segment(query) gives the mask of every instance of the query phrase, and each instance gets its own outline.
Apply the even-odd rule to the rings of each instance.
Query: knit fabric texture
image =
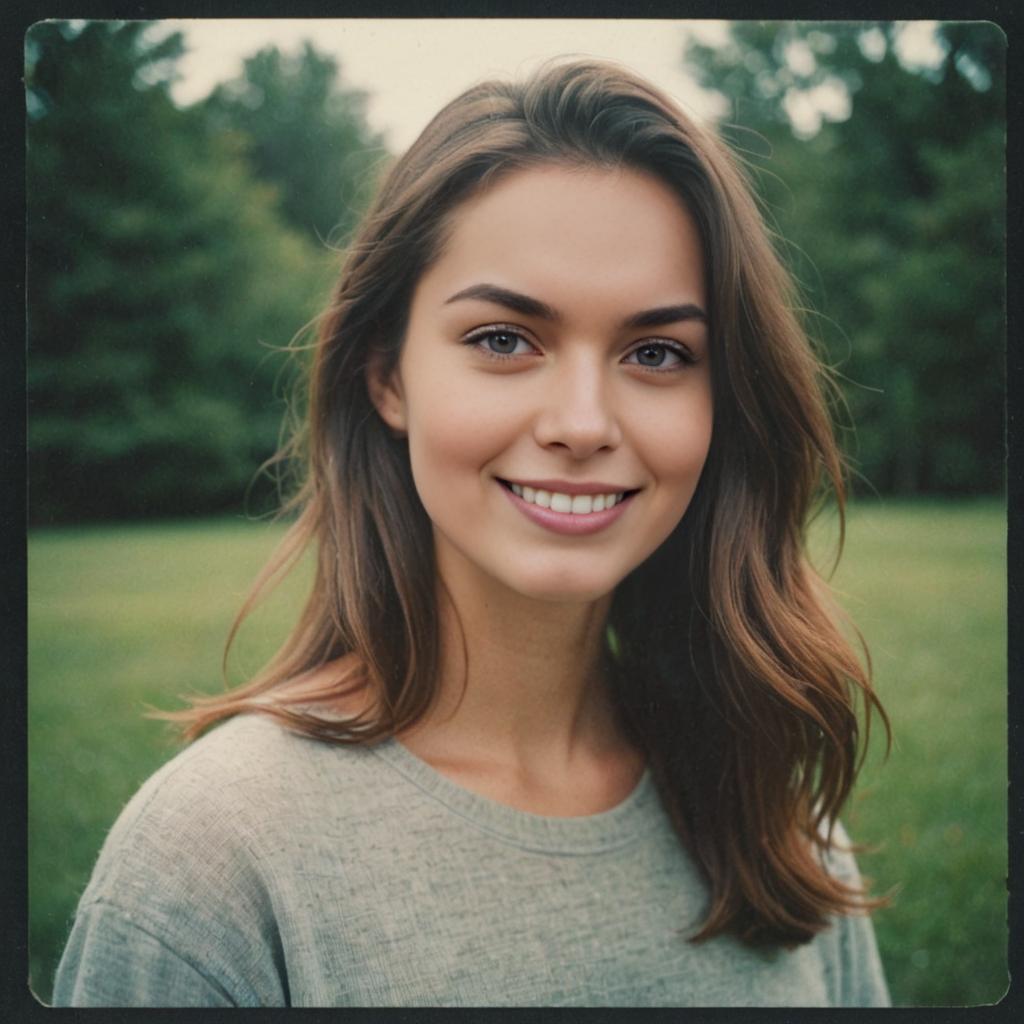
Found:
[[[83,1006],[577,1006],[888,1005],[889,1000],[870,921],[860,916],[839,918],[814,940],[793,950],[754,950],[727,936],[696,944],[687,941],[706,909],[707,889],[669,824],[648,774],[625,801],[605,813],[575,818],[544,817],[514,809],[459,787],[393,740],[368,748],[343,747],[299,736],[260,716],[246,714],[217,727],[157,771],[129,803],[110,832],[84,894],[56,977],[54,1003]],[[834,853],[828,862],[833,875],[855,882],[858,872],[850,854]]]

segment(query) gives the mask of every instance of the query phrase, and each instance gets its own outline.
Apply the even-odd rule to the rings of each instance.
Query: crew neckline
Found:
[[[656,822],[656,816],[650,813],[657,799],[648,767],[632,790],[620,803],[607,810],[588,815],[568,817],[547,816],[519,809],[463,787],[440,772],[410,750],[395,737],[369,748],[409,781],[475,827],[522,849],[565,854],[585,854],[615,849],[635,840]]]

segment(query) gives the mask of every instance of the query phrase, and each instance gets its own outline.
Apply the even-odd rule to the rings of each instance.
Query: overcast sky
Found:
[[[653,80],[701,118],[720,113],[715,96],[701,92],[683,72],[682,53],[687,32],[696,31],[711,42],[724,38],[726,22],[599,19],[316,19],[247,20],[167,20],[166,27],[184,32],[188,52],[178,65],[184,77],[172,90],[177,102],[187,103],[205,96],[215,84],[240,72],[243,58],[272,43],[293,53],[305,38],[340,62],[343,83],[369,92],[367,115],[373,127],[385,133],[388,145],[396,152],[405,149],[442,105],[474,82],[492,75],[518,75],[552,56],[575,53],[610,58],[626,64]]]
[[[305,38],[340,62],[343,84],[364,89],[369,95],[367,115],[372,127],[384,133],[389,148],[397,153],[405,149],[442,105],[473,83],[491,75],[518,76],[550,57],[568,54],[599,56],[622,62],[657,83],[698,118],[715,118],[725,113],[718,95],[701,91],[684,71],[683,55],[686,38],[691,33],[712,44],[725,40],[728,21],[619,19],[194,19],[163,22],[165,29],[183,31],[188,51],[178,65],[183,77],[173,88],[174,99],[183,105],[204,97],[216,83],[240,74],[243,59],[269,44],[294,53]],[[842,119],[850,109],[844,88],[836,81],[834,87],[820,88],[812,98],[803,97],[789,113],[813,132],[822,111]],[[929,63],[935,59],[933,22],[910,23],[900,41],[902,54],[912,62]]]

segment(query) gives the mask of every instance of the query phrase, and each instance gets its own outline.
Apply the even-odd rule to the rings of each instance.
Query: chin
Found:
[[[560,573],[539,573],[509,581],[505,583],[523,596],[533,600],[566,604],[591,603],[605,598],[612,592],[619,581],[605,578],[597,578],[590,574]]]

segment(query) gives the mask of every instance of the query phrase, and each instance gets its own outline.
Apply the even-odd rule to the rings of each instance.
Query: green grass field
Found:
[[[886,763],[876,742],[844,823],[855,838],[880,847],[860,857],[861,868],[880,892],[899,886],[891,907],[876,914],[876,929],[896,1005],[968,1005],[997,1002],[1006,990],[1006,632],[1005,511],[997,501],[958,503],[866,504],[850,511],[845,557],[833,581],[872,649],[876,684],[893,720],[895,747]],[[224,521],[39,531],[29,538],[29,826],[30,974],[33,991],[47,1002],[53,975],[75,907],[103,838],[123,804],[144,779],[177,749],[166,726],[143,717],[144,706],[178,707],[177,694],[219,689],[223,640],[250,582],[281,532],[279,527]],[[232,665],[232,682],[256,668],[283,637],[303,596],[299,573],[244,627]],[[832,531],[826,521],[815,528],[815,549],[826,550]]]

